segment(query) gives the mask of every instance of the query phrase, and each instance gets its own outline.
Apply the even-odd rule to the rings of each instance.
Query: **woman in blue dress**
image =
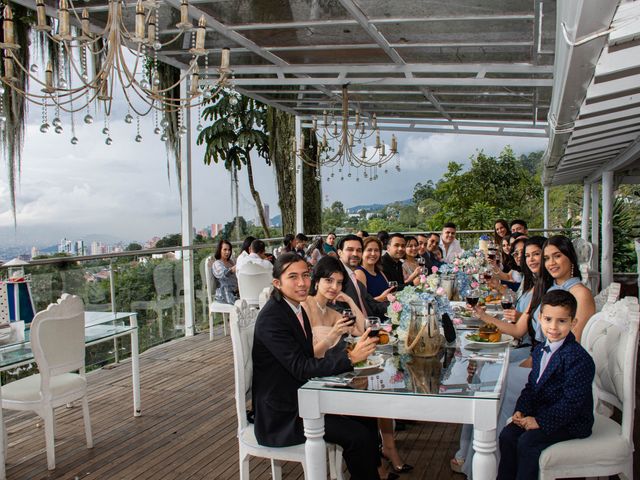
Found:
[[[386,301],[387,294],[391,293],[393,289],[389,287],[389,284],[387,279],[380,269],[380,264],[382,244],[378,238],[369,236],[363,239],[363,248],[362,265],[357,268],[355,272],[356,278],[365,285],[368,293],[376,300],[381,302]]]

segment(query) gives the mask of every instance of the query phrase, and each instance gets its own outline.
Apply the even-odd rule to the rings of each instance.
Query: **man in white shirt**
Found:
[[[443,252],[443,261],[447,263],[452,263],[455,259],[456,256],[462,254],[464,251],[456,237],[457,228],[455,224],[450,222],[444,224],[440,237],[440,241],[439,245]]]
[[[270,271],[273,271],[273,264],[266,259],[266,254],[265,252],[266,248],[265,244],[262,240],[256,239],[251,244],[249,248],[250,253],[248,255],[239,257],[236,263],[236,271],[241,272],[244,267],[249,264],[256,264]]]

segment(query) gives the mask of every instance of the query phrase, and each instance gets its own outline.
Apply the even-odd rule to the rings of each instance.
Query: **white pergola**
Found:
[[[639,52],[635,51],[638,3],[613,0],[476,0],[387,0],[189,0],[189,15],[195,25],[203,14],[207,22],[208,71],[200,73],[215,82],[222,49],[230,47],[234,86],[236,91],[296,116],[296,129],[306,127],[315,114],[338,109],[342,86],[348,84],[351,106],[366,115],[376,112],[381,130],[411,132],[546,137],[550,139],[544,168],[545,201],[549,186],[566,183],[585,184],[585,211],[588,219],[590,194],[597,200],[597,181],[603,182],[603,287],[611,281],[611,207],[614,173],[625,171],[622,181],[635,178],[631,166],[638,163],[638,128],[633,116],[640,112],[637,99]],[[187,140],[182,142],[182,236],[185,247],[192,244],[191,199],[191,131],[189,122]],[[178,34],[180,0],[160,0],[160,42],[164,42]],[[172,43],[158,53],[161,60],[182,70],[188,69],[190,40],[188,35],[181,44]],[[190,250],[184,256],[186,334],[193,334],[193,268]],[[76,9],[88,8],[95,29],[105,25],[107,0],[86,0],[75,5]],[[301,167],[296,183],[298,231],[302,231]],[[133,26],[135,1],[129,0],[122,5]],[[45,0],[48,14],[55,15],[56,0]],[[594,201],[593,230],[597,235],[598,201]],[[13,0],[34,9],[36,0]],[[588,229],[583,221],[583,236],[588,238]]]
[[[614,190],[621,183],[640,183],[640,68],[640,2],[609,1],[597,2],[559,2],[554,83],[549,119],[549,145],[544,157],[543,183],[545,187],[545,200],[550,185],[583,184],[582,238],[593,243],[595,252],[601,251],[601,287],[605,288],[613,281],[613,235],[612,222]],[[597,255],[593,255],[593,268],[597,270]],[[602,213],[599,212],[599,194],[602,200]]]

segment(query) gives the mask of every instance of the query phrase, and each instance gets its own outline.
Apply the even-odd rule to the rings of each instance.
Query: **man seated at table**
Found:
[[[361,238],[355,235],[351,234],[342,238],[338,245],[338,255],[344,266],[348,277],[344,279],[342,288],[344,293],[353,299],[363,312],[368,316],[376,316],[382,319],[386,318],[386,313],[389,301],[378,302],[368,293],[366,287],[356,278],[355,271],[362,261],[363,247],[363,242]],[[342,308],[349,308],[346,304],[338,304]]]
[[[393,281],[397,282],[397,290],[400,291],[405,286],[402,260],[405,255],[405,251],[406,241],[404,236],[400,233],[394,233],[390,235],[386,250],[386,254],[381,257],[380,265],[383,272],[388,281]]]
[[[297,400],[297,392],[310,378],[335,375],[353,370],[353,364],[365,359],[375,351],[377,338],[368,338],[368,329],[351,351],[336,347],[326,353],[323,358],[314,358],[313,333],[306,313],[300,305],[307,297],[311,282],[307,263],[294,253],[284,253],[276,261],[273,272],[273,295],[260,311],[256,321],[252,352],[253,369],[252,386],[252,402],[254,409],[255,436],[259,444],[271,447],[283,447],[305,443],[305,438]],[[342,446],[344,458],[352,479],[365,480],[378,480],[381,472],[385,479],[398,478],[395,474],[387,473],[386,468],[381,467],[376,421],[371,418],[324,415],[325,440]]]
[[[273,268],[273,264],[267,259],[266,248],[265,244],[260,238],[252,241],[249,248],[249,255],[238,258],[236,265],[236,272],[241,272],[249,264],[259,265],[270,272]]]
[[[293,251],[300,256],[304,258],[306,254],[305,250],[309,241],[309,237],[302,233],[298,233],[294,238],[293,247]]]
[[[337,257],[337,251],[335,247],[336,235],[334,232],[330,232],[327,236],[323,245],[324,250],[324,254],[332,256]]]
[[[516,233],[516,232],[524,235],[528,235],[528,229],[527,222],[521,219],[515,219],[511,221],[510,225],[511,233]]]
[[[427,249],[427,245],[429,241],[429,234],[417,234],[416,236],[418,243],[418,256],[424,259],[425,264],[424,265],[429,273],[433,264],[431,256]]]
[[[595,365],[590,355],[576,340],[571,330],[576,324],[577,301],[570,292],[563,290],[552,290],[544,295],[541,302],[539,325],[546,340],[535,347],[532,354],[532,368],[526,385],[517,401],[511,423],[500,432],[499,442],[501,454],[497,480],[537,480],[539,471],[539,458],[543,450],[553,444],[571,439],[589,437],[594,422],[592,384],[595,373]]]
[[[456,223],[448,222],[443,225],[442,232],[440,238],[440,243],[439,245],[443,253],[443,261],[447,263],[451,263],[455,260],[456,256],[462,254],[464,251],[456,237],[457,228],[455,224]]]
[[[432,232],[428,237],[426,249],[432,264],[432,266],[436,266],[439,267],[443,262],[441,261],[442,255],[442,251],[440,247],[440,234]]]

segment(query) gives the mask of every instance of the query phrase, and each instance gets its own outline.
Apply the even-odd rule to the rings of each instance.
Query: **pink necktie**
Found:
[[[300,323],[302,329],[305,335],[306,338],[307,336],[306,329],[305,329],[303,316],[302,314],[302,310],[301,308],[297,311],[296,315]]]
[[[366,315],[367,313],[366,309],[365,309],[363,300],[360,291],[359,284],[354,272],[351,269],[350,273],[350,277],[351,279],[354,284],[355,288],[358,298],[360,307],[363,314]]]

